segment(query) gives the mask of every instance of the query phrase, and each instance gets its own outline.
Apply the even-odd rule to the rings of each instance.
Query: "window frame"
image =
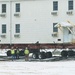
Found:
[[[70,29],[69,31],[68,29],[68,33],[71,34],[71,31],[70,30],[73,30],[73,27],[69,27]]]
[[[53,11],[57,11],[58,9],[58,1],[53,1]]]
[[[58,23],[53,23],[53,32],[58,32],[58,27],[56,27],[54,26]]]
[[[15,33],[20,33],[20,24],[15,24]]]
[[[68,10],[73,10],[73,0],[69,0],[68,3]]]
[[[6,33],[6,24],[2,24],[2,33]]]
[[[20,12],[20,3],[16,3],[15,6],[15,12]]]
[[[2,13],[6,13],[6,4],[2,4]]]

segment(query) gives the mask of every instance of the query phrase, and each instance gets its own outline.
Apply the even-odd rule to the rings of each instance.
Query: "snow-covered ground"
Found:
[[[0,61],[0,75],[75,75],[75,60],[67,60],[69,61],[65,60],[58,61],[50,62],[52,61],[46,62],[47,61],[41,62],[37,62],[35,61],[31,62],[33,61],[29,62],[24,61],[26,60],[16,61],[17,60],[11,61],[12,60],[8,61]],[[6,56],[6,51],[8,50],[0,50],[0,56]]]
[[[74,61],[70,60],[72,61],[64,61],[50,62],[24,62],[26,61],[22,62],[10,61],[0,61],[0,75],[75,75],[75,61],[73,60]]]

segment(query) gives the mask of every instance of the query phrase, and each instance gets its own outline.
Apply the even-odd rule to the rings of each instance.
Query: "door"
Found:
[[[72,42],[72,36],[71,32],[66,28],[68,27],[63,27],[63,43],[67,43]]]

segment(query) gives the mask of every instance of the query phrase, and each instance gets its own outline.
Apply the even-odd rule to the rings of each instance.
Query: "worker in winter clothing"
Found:
[[[12,47],[11,51],[12,61],[15,59],[15,51]]]
[[[19,59],[19,50],[20,49],[16,48],[15,53],[16,59]]]
[[[25,56],[25,61],[28,61],[29,59],[29,51],[27,47],[26,48],[24,52]]]

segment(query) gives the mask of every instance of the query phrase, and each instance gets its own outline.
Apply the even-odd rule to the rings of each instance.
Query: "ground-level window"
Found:
[[[70,27],[69,34],[71,34],[71,32],[73,29],[74,28]],[[70,30],[71,30],[71,31],[70,32]]]
[[[53,23],[53,32],[58,32],[58,27],[56,27],[54,26],[58,23]]]
[[[16,24],[15,27],[15,33],[20,33],[20,24]]]
[[[2,24],[2,33],[6,33],[6,24]]]

